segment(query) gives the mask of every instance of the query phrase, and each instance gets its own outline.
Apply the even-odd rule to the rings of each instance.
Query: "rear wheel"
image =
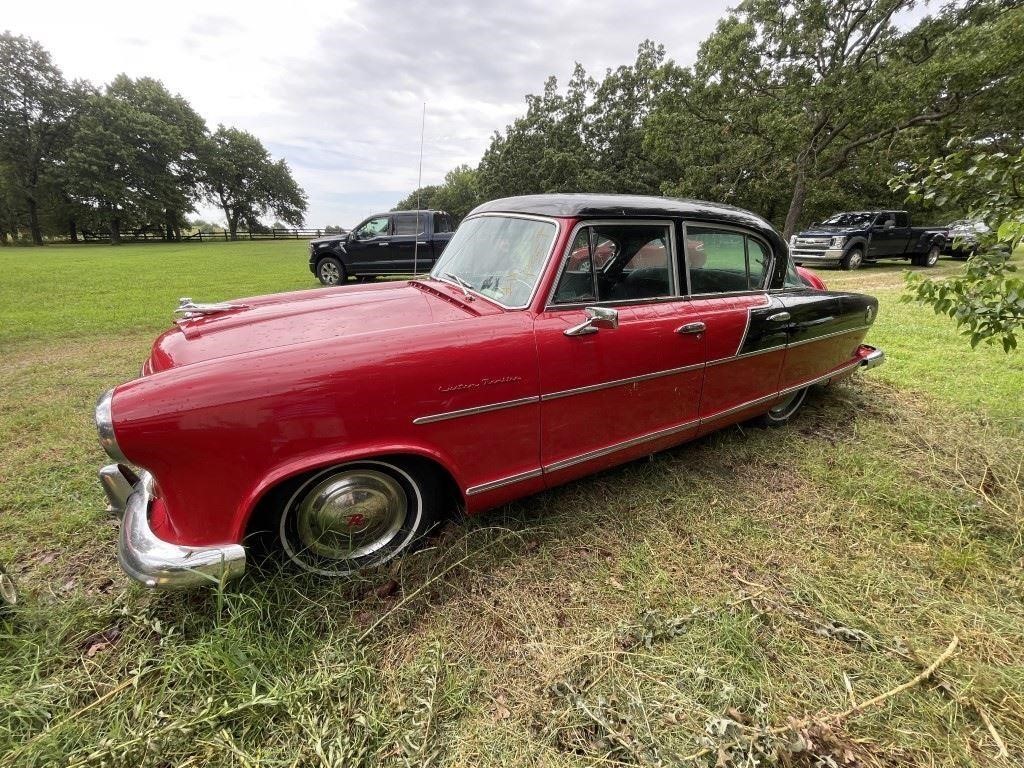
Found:
[[[840,263],[842,269],[850,271],[858,269],[862,264],[864,260],[864,256],[863,251],[859,248],[853,248],[844,255]]]
[[[317,263],[316,273],[318,278],[323,285],[333,286],[343,283],[347,280],[347,274],[344,265],[335,257],[325,257]]]
[[[394,460],[363,460],[335,466],[313,474],[298,486],[287,501],[280,519],[278,534],[283,548],[289,560],[305,570],[325,576],[342,576],[389,561],[408,548],[431,529],[439,518],[441,507],[436,475],[411,463]]]
[[[766,413],[754,420],[759,425],[769,427],[776,427],[784,425],[794,416],[803,404],[809,390],[809,386],[789,394],[777,403]]]
[[[916,266],[929,268],[934,266],[938,263],[941,250],[940,246],[932,244],[926,253],[913,258],[912,263]]]

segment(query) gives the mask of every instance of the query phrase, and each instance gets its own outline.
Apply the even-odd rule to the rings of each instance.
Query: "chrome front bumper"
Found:
[[[834,264],[838,264],[842,260],[844,253],[843,249],[839,248],[837,249],[815,250],[807,250],[795,249],[791,250],[791,254],[792,260],[798,264],[809,262]]]
[[[143,471],[137,476],[124,466],[113,464],[104,467],[100,472],[100,479],[108,499],[108,510],[122,518],[118,547],[118,560],[123,570],[134,579],[151,588],[180,588],[220,582],[240,577],[245,569],[245,548],[238,544],[192,547],[170,543],[158,538],[149,525],[149,510],[153,495],[153,476]]]

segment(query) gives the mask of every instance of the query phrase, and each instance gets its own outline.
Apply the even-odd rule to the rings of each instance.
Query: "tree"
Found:
[[[460,165],[447,173],[441,185],[429,185],[414,191],[397,203],[393,210],[411,210],[419,208],[425,210],[443,210],[452,215],[458,223],[475,207],[483,201],[478,186],[478,172],[467,165]]]
[[[156,116],[144,111],[131,102],[107,93],[93,95],[87,101],[78,121],[72,146],[68,153],[65,171],[68,189],[75,198],[94,211],[107,225],[111,244],[119,244],[125,226],[144,227],[153,212],[159,210],[172,191],[163,171],[166,158],[173,155],[178,142],[176,129]]]
[[[39,192],[41,183],[59,154],[71,130],[72,120],[81,103],[88,88],[82,83],[68,84],[46,50],[30,39],[5,32],[0,34],[0,163],[6,166],[14,193],[23,201],[29,229],[33,242],[39,245],[43,243],[39,206]]]
[[[942,280],[925,279],[913,272],[907,275],[909,291],[904,300],[915,300],[931,306],[937,314],[946,314],[954,320],[973,347],[982,341],[1001,344],[1006,353],[1017,347],[1017,334],[1024,326],[1024,280],[1016,276],[1017,268],[1010,260],[1012,252],[1024,239],[1024,143],[1014,152],[1001,151],[989,142],[967,141],[957,138],[950,141],[947,154],[892,180],[893,188],[906,190],[910,201],[936,200],[939,204],[957,205],[968,211],[970,218],[988,222],[992,231],[982,242],[983,246],[1006,245],[1009,251],[987,249],[971,257],[962,274]]]
[[[134,80],[123,74],[115,78],[105,91],[109,97],[120,101],[159,122],[162,141],[150,143],[147,154],[141,159],[142,183],[146,189],[144,214],[147,222],[161,223],[167,240],[178,239],[187,214],[194,209],[193,203],[197,196],[200,172],[198,155],[207,133],[205,121],[196,113],[186,99],[177,94],[172,95],[159,80],[145,77]]]
[[[239,222],[245,222],[249,227],[258,226],[259,216],[271,212],[278,218],[294,226],[301,226],[307,206],[306,195],[293,178],[285,160],[272,161],[268,152],[257,138],[247,132],[221,125],[205,143],[201,155],[203,170],[202,185],[209,200],[219,205],[225,214],[231,239],[236,241]]]
[[[901,32],[893,21],[896,14],[913,6],[913,0],[744,0],[702,45],[693,69],[672,75],[676,88],[656,107],[647,141],[664,157],[679,149],[677,179],[693,172],[709,186],[730,191],[740,187],[754,187],[766,198],[778,186],[788,190],[784,229],[787,238],[802,220],[805,203],[818,187],[858,164],[862,164],[874,149],[941,123],[944,130],[973,102],[1006,91],[1008,75],[1021,67],[1021,49],[999,31],[1002,8],[998,1],[946,7],[937,17],[924,19],[910,32]]]

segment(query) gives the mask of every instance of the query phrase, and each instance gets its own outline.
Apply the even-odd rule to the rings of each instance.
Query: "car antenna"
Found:
[[[421,124],[421,141],[420,148],[418,177],[416,195],[416,206],[417,210],[416,214],[417,230],[422,226],[421,218],[421,204],[422,172],[424,140],[425,127],[426,101],[424,101],[423,106]],[[418,250],[420,233],[417,231],[414,243],[414,268],[413,275],[416,276],[418,272]]]

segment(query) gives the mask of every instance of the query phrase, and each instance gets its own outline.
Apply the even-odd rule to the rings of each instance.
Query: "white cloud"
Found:
[[[427,102],[423,183],[437,183],[453,165],[477,162],[492,136],[524,110],[524,94],[539,92],[550,73],[564,83],[577,60],[592,74],[633,61],[638,44],[647,37],[665,45],[669,57],[688,64],[730,2],[710,0],[699,5],[642,0],[599,4],[582,0],[513,0],[496,4],[458,0],[436,5],[410,0],[292,0],[286,3],[180,0],[173,4],[95,0],[88,3],[5,3],[1,26],[36,39],[49,50],[66,75],[104,83],[119,73],[154,76],[187,98],[212,127],[225,122],[258,135],[276,157],[285,157],[310,198],[308,225],[348,224],[394,203],[416,185],[422,103]]]

